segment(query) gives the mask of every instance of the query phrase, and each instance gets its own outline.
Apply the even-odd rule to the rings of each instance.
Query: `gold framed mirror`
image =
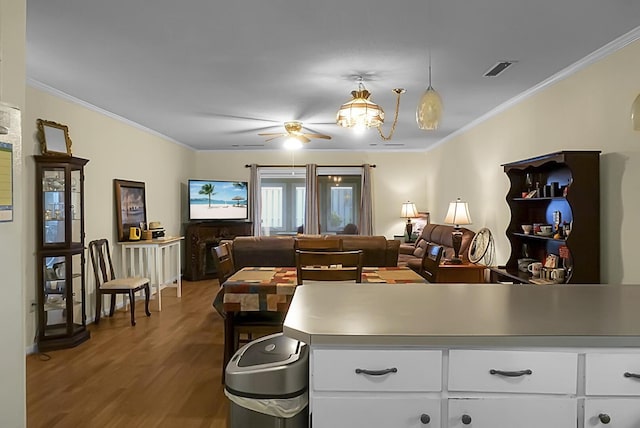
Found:
[[[65,156],[71,156],[72,154],[71,148],[72,143],[69,137],[68,126],[51,121],[41,119],[37,119],[37,137],[41,147],[41,151],[43,155]]]

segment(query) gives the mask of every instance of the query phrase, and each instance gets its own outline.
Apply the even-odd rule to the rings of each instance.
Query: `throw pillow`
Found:
[[[416,247],[413,253],[414,256],[422,259],[426,251],[428,244],[427,240],[421,239],[416,243]]]

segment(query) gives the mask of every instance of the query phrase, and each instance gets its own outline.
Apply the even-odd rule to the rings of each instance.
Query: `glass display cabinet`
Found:
[[[86,327],[86,312],[84,226],[84,167],[88,160],[69,156],[34,156],[36,167],[36,210],[38,233],[37,259],[38,319],[38,350],[43,351],[73,347],[87,340],[90,334]]]

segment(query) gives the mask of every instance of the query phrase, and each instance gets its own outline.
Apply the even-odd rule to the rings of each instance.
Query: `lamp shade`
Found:
[[[416,112],[416,120],[420,129],[425,130],[437,130],[442,115],[443,107],[442,101],[440,96],[430,84],[420,99]]]
[[[340,127],[350,128],[356,126],[377,127],[383,124],[384,120],[384,112],[381,107],[369,100],[371,94],[366,89],[360,88],[359,90],[350,92],[353,98],[349,101],[341,106],[337,113],[336,122]]]
[[[417,217],[419,216],[418,212],[414,203],[408,202],[402,204],[401,213],[401,217],[404,218],[408,218]]]
[[[447,224],[451,224],[455,226],[473,224],[469,213],[468,205],[466,202],[462,202],[459,197],[455,202],[450,202],[448,210],[444,222]]]

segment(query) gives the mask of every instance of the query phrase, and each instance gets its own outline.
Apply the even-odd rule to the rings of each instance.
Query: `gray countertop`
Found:
[[[466,284],[336,284],[307,284],[297,288],[284,324],[284,334],[309,344],[368,345],[494,346],[640,347],[640,285],[543,285]]]

